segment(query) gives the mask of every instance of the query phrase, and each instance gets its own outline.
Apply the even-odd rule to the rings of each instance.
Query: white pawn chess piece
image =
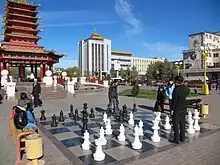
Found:
[[[84,134],[84,141],[82,145],[82,149],[85,150],[89,150],[90,148],[90,144],[91,144],[89,140],[90,137],[88,131],[86,130]]]
[[[132,148],[135,149],[141,149],[142,147],[142,143],[140,142],[139,135],[139,129],[137,125],[136,125],[134,129],[134,134],[135,138],[134,136],[134,142],[132,144]]]
[[[159,126],[159,121],[157,120],[152,121],[153,123],[153,128],[152,126],[153,131],[153,135],[151,136],[151,140],[154,142],[160,142],[160,137],[158,131],[160,127]]]
[[[165,118],[165,122],[164,129],[169,130],[171,129],[170,120],[168,114]]]
[[[156,112],[155,115],[156,115],[155,120],[160,121],[161,121],[161,112]]]
[[[95,144],[97,145],[95,153],[94,152],[93,156],[96,162],[97,161],[101,161],[105,159],[105,154],[102,149],[102,145],[99,143]]]
[[[108,117],[107,122],[105,133],[107,135],[111,135],[112,134],[111,123],[111,119],[109,118]]]
[[[192,119],[191,119],[187,122],[189,123],[187,131],[189,134],[194,134],[195,133],[195,129],[193,127],[194,120]]]
[[[134,116],[132,112],[130,112],[129,119],[128,123],[131,125],[134,125]]]
[[[106,124],[107,120],[107,116],[106,111],[103,116],[103,120]]]
[[[193,112],[189,111],[187,117],[187,122],[189,123],[192,119],[192,113]]]
[[[200,118],[199,115],[199,113],[197,109],[195,109],[194,115],[193,120],[194,118],[194,126],[193,126],[195,130],[196,131],[200,131],[200,127],[198,122]]]
[[[120,133],[118,137],[118,140],[122,142],[124,142],[126,138],[125,136],[125,132],[124,134],[125,130],[123,124],[121,124],[120,127]]]
[[[139,123],[139,135],[142,136],[144,135],[143,131],[143,127],[144,125],[142,120],[140,120]]]
[[[101,127],[99,135],[101,136],[99,138],[95,140],[95,141],[96,146],[99,142],[101,145],[106,145],[107,143],[107,141],[104,135],[105,135],[105,132],[103,127]]]

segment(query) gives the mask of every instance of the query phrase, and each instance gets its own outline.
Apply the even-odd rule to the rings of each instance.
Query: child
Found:
[[[160,108],[161,112],[164,112],[164,105],[165,95],[165,91],[163,86],[159,86],[157,93],[157,100],[155,104],[155,110],[158,111],[159,111]]]

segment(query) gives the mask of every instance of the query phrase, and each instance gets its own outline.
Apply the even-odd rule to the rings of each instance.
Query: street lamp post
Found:
[[[200,49],[202,55],[203,61],[204,76],[204,83],[202,87],[202,91],[204,95],[209,95],[209,89],[206,79],[207,75],[206,77],[207,73],[207,68],[206,63],[209,52],[209,48],[205,48],[204,46],[201,46]]]
[[[175,63],[178,75],[179,77],[180,73],[180,69],[183,63],[180,61],[176,62]]]

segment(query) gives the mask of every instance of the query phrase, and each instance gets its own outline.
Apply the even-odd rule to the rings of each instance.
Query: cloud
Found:
[[[71,67],[78,66],[78,61],[76,60],[62,60],[62,58],[58,64],[54,64],[56,65],[53,67],[58,68],[66,68]]]
[[[167,43],[162,42],[150,43],[145,42],[142,46],[148,49],[148,51],[156,55],[157,56],[168,58],[170,60],[175,60],[181,58],[182,58],[182,51],[187,49],[187,47],[182,46],[174,45]]]
[[[141,32],[143,30],[142,25],[142,21],[135,16],[132,3],[128,0],[115,0],[115,10],[118,16],[126,23],[126,27],[128,31],[132,32],[134,35]]]

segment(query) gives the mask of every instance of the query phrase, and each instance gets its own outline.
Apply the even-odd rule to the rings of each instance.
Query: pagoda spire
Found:
[[[28,4],[28,1],[26,0],[9,0],[16,3],[27,4]]]

